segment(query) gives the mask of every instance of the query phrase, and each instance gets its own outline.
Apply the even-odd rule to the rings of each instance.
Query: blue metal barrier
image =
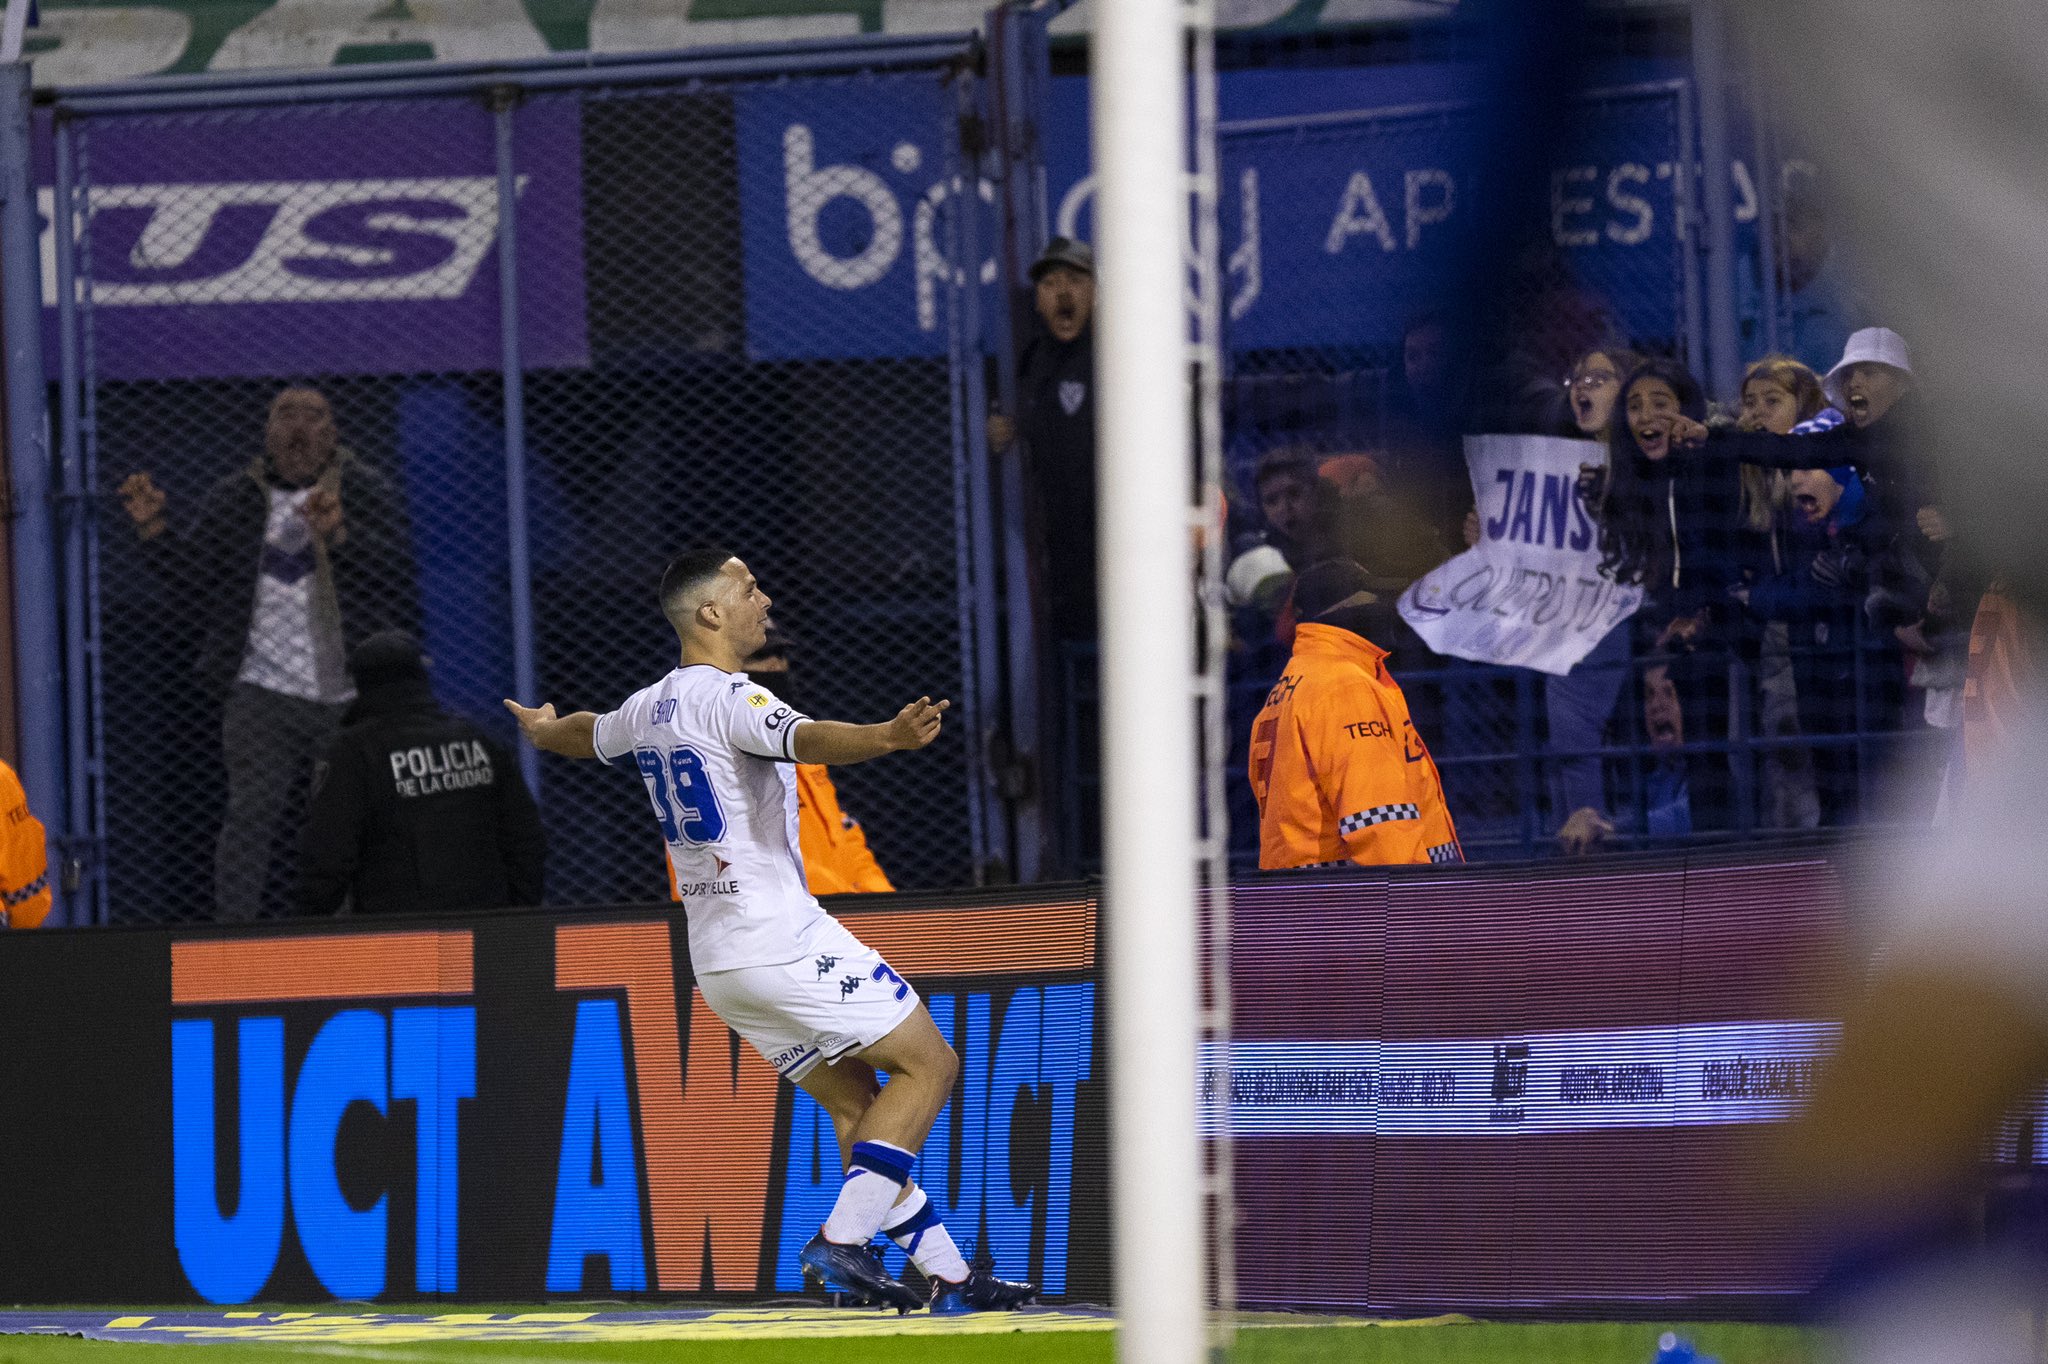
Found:
[[[63,676],[52,451],[42,343],[42,285],[31,143],[30,70],[25,61],[0,65],[0,271],[0,339],[4,339],[6,392],[6,454],[16,638],[19,774],[32,808],[45,825],[52,845],[58,900],[51,922],[66,923],[70,900],[62,863],[72,829],[65,788]]]

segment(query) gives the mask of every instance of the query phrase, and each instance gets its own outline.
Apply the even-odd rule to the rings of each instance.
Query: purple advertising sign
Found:
[[[90,327],[82,333],[97,380],[489,370],[501,365],[499,238],[501,222],[492,113],[477,101],[452,98],[402,103],[337,104],[199,115],[97,116],[76,122],[76,176],[89,207],[77,234],[79,287],[90,290]],[[586,363],[578,105],[572,98],[542,98],[518,111],[514,143],[520,277],[522,359],[530,369]],[[39,166],[49,370],[57,372],[53,159],[45,125]]]
[[[1807,1287],[1811,1271],[1801,1227],[1753,1175],[1771,1125],[1793,1114],[1836,1034],[1830,982],[1842,978],[1845,937],[1839,876],[1827,856],[1804,854],[1763,864],[1704,858],[1657,860],[1600,869],[1504,867],[1267,880],[1233,886],[1231,1105],[1237,1196],[1245,1218],[1236,1248],[1241,1302],[1367,1310],[1435,1310],[1790,1294]]]

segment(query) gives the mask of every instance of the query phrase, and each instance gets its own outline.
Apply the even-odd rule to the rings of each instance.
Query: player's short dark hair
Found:
[[[737,556],[723,547],[703,546],[687,550],[673,558],[664,571],[659,587],[659,599],[663,612],[672,622],[688,615],[688,609],[683,603],[686,598],[719,574],[725,564]]]

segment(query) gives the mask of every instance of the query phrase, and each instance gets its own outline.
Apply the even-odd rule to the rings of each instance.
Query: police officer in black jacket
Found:
[[[351,897],[356,914],[457,911],[535,905],[541,900],[544,836],[537,809],[511,753],[466,719],[448,714],[435,703],[418,642],[402,631],[385,631],[368,638],[352,652],[348,666],[358,694],[338,734],[327,742],[314,769],[314,791],[303,839],[298,907],[303,915],[336,914]]]

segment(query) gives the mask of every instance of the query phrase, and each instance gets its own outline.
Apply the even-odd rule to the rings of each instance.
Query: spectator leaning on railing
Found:
[[[1632,624],[1626,620],[1615,625],[1567,674],[1545,678],[1545,704],[1550,750],[1567,756],[1552,758],[1548,772],[1552,814],[1567,825],[1559,831],[1568,852],[1583,852],[1590,843],[1580,832],[1599,829],[1609,809],[1600,750],[1628,675]],[[1577,358],[1564,382],[1568,415],[1561,435],[1608,442],[1623,380],[1641,364],[1640,356],[1617,344],[1607,343]],[[1479,530],[1475,519],[1467,543],[1476,542]]]
[[[1694,655],[1652,655],[1642,660],[1641,675],[1643,730],[1650,752],[1638,766],[1638,800],[1624,804],[1611,821],[1599,817],[1589,808],[1575,812],[1559,835],[1568,852],[1589,852],[1619,830],[1639,836],[1642,843],[1650,846],[1684,839],[1694,833],[1694,773],[1711,771],[1711,758],[1686,752],[1685,711],[1681,700],[1683,673],[1698,663]],[[1710,788],[1718,783],[1710,778],[1705,784]]]
[[[1791,473],[1744,464],[1740,469],[1745,539],[1754,552],[1743,567],[1744,579],[1755,585],[1787,571],[1790,542],[1807,524],[1792,506]],[[1819,415],[1827,406],[1819,377],[1803,363],[1785,356],[1768,356],[1749,365],[1740,392],[1738,428],[1784,434]],[[1755,634],[1759,734],[1766,738],[1788,738],[1799,734],[1798,697],[1788,621],[1754,614],[1759,628]],[[1822,817],[1807,751],[1794,747],[1773,747],[1762,758],[1763,824],[1773,828],[1813,828]]]
[[[1632,649],[1637,656],[1668,653],[1677,657],[1667,676],[1676,682],[1683,711],[1696,730],[1712,708],[1714,670],[1683,655],[1713,653],[1726,646],[1726,589],[1740,579],[1735,527],[1740,492],[1732,469],[1680,454],[1668,435],[1674,420],[1703,420],[1706,402],[1698,381],[1677,361],[1657,357],[1643,362],[1624,380],[1609,431],[1609,453],[1605,470],[1589,470],[1581,486],[1598,524],[1602,573],[1617,582],[1642,585],[1646,599],[1633,618]],[[1692,828],[1710,828],[1725,815],[1724,765],[1717,763],[1694,770],[1689,802]],[[1567,852],[1583,852],[1612,829],[1597,810],[1589,817],[1582,805],[1567,818],[1559,836]]]
[[[167,498],[147,470],[131,474],[118,489],[149,563],[196,617],[203,639],[196,667],[203,685],[223,700],[222,731],[229,800],[216,848],[215,911],[221,920],[244,921],[260,917],[273,855],[287,812],[310,771],[313,748],[334,730],[353,695],[345,675],[346,650],[378,629],[416,626],[415,569],[402,499],[391,483],[340,445],[330,404],[319,391],[295,386],[280,391],[270,405],[262,453],[212,486],[189,530],[174,530],[166,518]]]
[[[1871,538],[1883,546],[1874,564],[1866,613],[1875,629],[1865,635],[1874,654],[1864,672],[1869,685],[1860,701],[1866,729],[1889,730],[1906,723],[1901,686],[1911,666],[1903,656],[1928,657],[1965,638],[1981,587],[1964,559],[1951,555],[1946,517],[1935,489],[1940,470],[1924,457],[1930,436],[1921,423],[1913,391],[1915,381],[1904,340],[1886,328],[1868,328],[1851,335],[1841,360],[1825,379],[1826,394],[1847,419],[1834,426],[1779,435],[1767,431],[1709,430],[1690,415],[1670,421],[1670,439],[1717,462],[1754,464],[1776,469],[1851,468],[1864,486]]]

